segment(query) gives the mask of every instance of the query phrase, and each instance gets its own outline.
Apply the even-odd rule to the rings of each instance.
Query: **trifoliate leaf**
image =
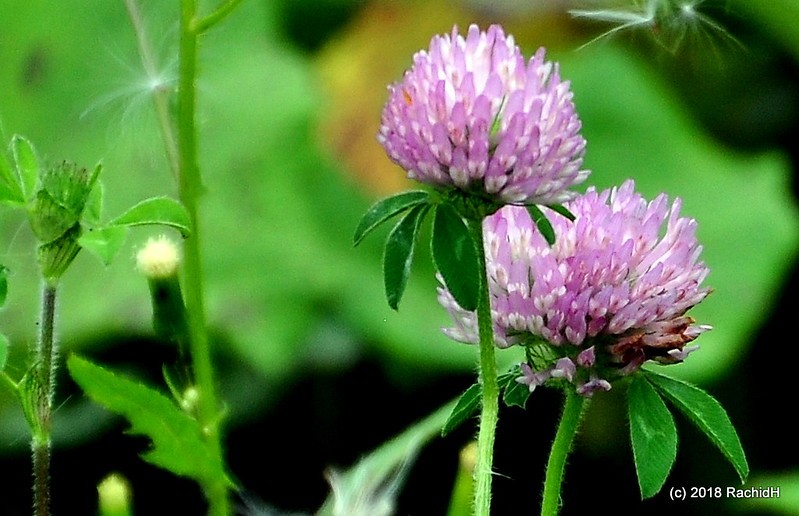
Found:
[[[154,197],[140,202],[118,217],[109,222],[108,226],[163,225],[175,228],[185,237],[190,235],[190,218],[188,213],[181,203],[169,197]]]
[[[170,398],[151,388],[133,380],[117,374],[77,356],[72,356],[66,361],[70,374],[88,396],[111,411],[125,417],[131,424],[130,433],[148,436],[152,442],[152,448],[141,455],[143,459],[178,475],[189,477],[202,482],[224,475],[222,466],[214,461],[207,442],[203,438],[199,423],[175,404]]]
[[[644,371],[645,377],[657,390],[664,397],[677,408],[715,444],[735,469],[742,483],[746,481],[749,473],[749,467],[738,436],[726,412],[717,400],[699,388],[680,380],[675,379],[649,371]]]
[[[463,393],[454,406],[441,431],[441,435],[445,436],[455,429],[468,419],[477,413],[480,406],[481,398],[481,389],[479,384],[473,384]]]
[[[630,434],[635,465],[642,499],[650,498],[660,491],[676,459],[677,443],[677,432],[673,417],[655,389],[640,375],[636,375],[630,384],[628,391],[628,413],[630,425]]]
[[[436,207],[431,246],[433,259],[437,270],[441,275],[447,288],[459,305],[465,310],[472,311],[477,308],[479,296],[479,280],[481,272],[478,264],[479,260],[476,247],[469,230],[463,220],[449,204],[441,204]]]
[[[353,240],[354,245],[357,246],[366,235],[386,221],[405,210],[417,205],[428,202],[430,196],[427,192],[421,191],[408,191],[387,198],[377,202],[363,216],[356,229]]]
[[[390,233],[385,246],[383,264],[385,289],[389,306],[395,310],[397,310],[409,277],[416,239],[421,223],[429,208],[428,204],[417,204],[400,220]]]

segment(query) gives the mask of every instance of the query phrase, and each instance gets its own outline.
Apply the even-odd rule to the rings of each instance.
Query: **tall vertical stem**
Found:
[[[567,388],[562,415],[551,450],[546,469],[541,516],[556,516],[560,508],[560,496],[567,456],[570,452],[578,429],[581,417],[587,405],[587,399],[574,392],[573,388]]]
[[[196,0],[181,0],[180,29],[180,56],[177,117],[179,157],[179,183],[180,199],[188,212],[192,225],[192,235],[184,241],[184,288],[189,325],[190,351],[196,386],[199,392],[198,418],[210,447],[213,460],[220,464],[224,464],[219,421],[219,408],[210,351],[205,312],[202,263],[200,245],[201,226],[198,214],[202,184],[197,159],[197,133],[195,121],[196,107],[196,67],[197,63]],[[230,514],[227,482],[223,476],[207,481],[203,487],[209,504],[209,514],[217,516]]]
[[[36,421],[32,433],[32,456],[34,483],[33,488],[33,497],[34,515],[39,516],[48,516],[50,512],[50,482],[52,402],[55,388],[55,361],[56,349],[54,341],[54,325],[56,305],[56,285],[45,281],[43,288],[39,334],[35,354],[35,368],[36,388],[34,397]]]
[[[498,406],[499,390],[493,329],[482,227],[482,219],[469,222],[472,236],[477,248],[480,274],[480,287],[477,314],[479,341],[479,353],[480,383],[482,392],[481,401],[481,413],[478,437],[478,455],[475,473],[475,487],[474,510],[476,516],[490,516],[493,471],[492,471],[495,434],[498,417]]]

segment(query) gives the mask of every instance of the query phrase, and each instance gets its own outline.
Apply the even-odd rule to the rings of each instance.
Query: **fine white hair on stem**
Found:
[[[645,28],[648,34],[660,45],[672,52],[677,51],[688,38],[694,43],[706,42],[713,44],[715,40],[723,40],[741,47],[741,43],[720,23],[715,20],[703,10],[706,6],[706,0],[647,0],[643,2],[633,0],[629,6],[621,7],[614,3],[615,7],[603,9],[573,9],[568,11],[573,17],[611,24],[614,26],[579,47],[580,49],[623,31],[632,31]]]

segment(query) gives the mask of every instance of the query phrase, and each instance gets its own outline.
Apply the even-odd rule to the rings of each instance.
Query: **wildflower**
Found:
[[[686,345],[711,328],[697,323],[684,313],[706,297],[711,290],[700,285],[710,271],[699,258],[702,248],[695,237],[696,221],[680,216],[681,201],[677,199],[670,205],[664,193],[649,203],[635,191],[631,180],[616,188],[599,192],[593,189],[565,205],[576,216],[574,221],[552,214],[551,221],[557,237],[554,246],[549,246],[523,207],[506,206],[484,221],[486,259],[496,343],[500,348],[518,344],[527,346],[531,365],[524,364],[520,381],[532,389],[553,378],[574,382],[581,394],[588,395],[598,389],[609,390],[611,379],[635,372],[647,359],[669,364],[680,362],[697,347]],[[465,342],[477,342],[475,315],[460,308],[445,288],[439,288],[439,300],[452,316],[456,325],[443,331],[453,339]]]
[[[416,52],[412,68],[406,72],[402,81],[389,86],[389,99],[384,108],[378,138],[392,160],[407,171],[408,177],[444,189],[456,188],[500,203],[533,204],[558,204],[575,196],[568,188],[585,180],[590,171],[581,169],[586,142],[580,134],[581,123],[576,113],[568,83],[560,79],[557,65],[544,60],[545,50],[540,48],[527,64],[512,36],[506,36],[500,26],[494,24],[484,33],[472,24],[464,38],[455,27],[451,34],[433,37],[429,51]]]

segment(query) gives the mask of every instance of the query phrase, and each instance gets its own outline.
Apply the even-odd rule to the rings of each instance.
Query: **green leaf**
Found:
[[[81,248],[85,249],[100,259],[104,265],[109,265],[116,256],[127,238],[128,227],[124,226],[108,226],[110,227],[96,228],[83,232],[78,241]]]
[[[0,152],[0,202],[4,202],[14,204],[23,204],[25,200],[20,188],[16,173],[12,168],[4,152]]]
[[[509,372],[500,376],[499,380],[500,386],[504,389],[503,398],[505,405],[509,407],[516,406],[524,409],[531,393],[527,386],[516,381],[521,375],[518,364]]]
[[[40,173],[40,167],[33,144],[19,134],[12,137],[11,147],[16,167],[19,189],[25,201],[30,200],[33,196]]]
[[[480,385],[476,383],[471,386],[463,393],[454,406],[442,428],[441,433],[442,437],[445,436],[455,429],[472,416],[477,413],[480,406],[481,396],[481,390]]]
[[[645,371],[645,377],[651,384],[705,434],[712,443],[717,446],[722,453],[734,467],[742,483],[747,479],[749,472],[749,468],[746,457],[738,436],[726,412],[717,400],[702,390],[688,383],[649,371]]]
[[[102,181],[96,181],[88,196],[83,213],[83,220],[90,225],[100,225],[102,220],[104,200],[104,187]]]
[[[479,296],[479,281],[480,275],[478,254],[469,229],[453,207],[447,204],[439,204],[436,209],[433,225],[433,232],[431,245],[433,260],[438,271],[441,275],[447,288],[461,307],[465,310],[472,311],[477,308]]]
[[[673,417],[663,401],[653,387],[640,375],[636,375],[630,384],[628,392],[628,410],[632,448],[642,499],[650,498],[658,493],[664,484],[676,458],[677,444],[677,432]]]
[[[354,235],[353,242],[356,247],[365,236],[384,222],[405,210],[422,203],[428,202],[430,196],[429,193],[422,191],[407,191],[379,201],[370,208],[364,215],[360,221]]]
[[[385,289],[389,306],[396,311],[406,286],[410,271],[416,239],[421,223],[429,208],[428,204],[417,204],[400,220],[390,233],[385,246],[383,264]]]
[[[164,225],[177,229],[184,238],[190,235],[190,218],[188,213],[181,203],[169,197],[154,197],[140,202],[118,217],[109,222],[108,226]]]
[[[221,465],[212,460],[208,445],[202,436],[199,423],[177,407],[171,399],[157,391],[140,383],[116,374],[77,356],[72,356],[66,361],[70,374],[88,396],[111,411],[125,417],[131,424],[130,433],[150,437],[153,447],[142,455],[142,459],[179,475],[189,477],[202,482],[217,478],[224,473]]]
[[[6,302],[8,291],[8,269],[4,266],[0,264],[0,308],[2,308]]]
[[[570,210],[564,206],[560,204],[556,205],[547,205],[547,207],[571,221],[574,221],[576,217]]]
[[[525,205],[533,221],[549,245],[553,245],[555,241],[555,235],[554,230],[550,222],[537,205]]]

